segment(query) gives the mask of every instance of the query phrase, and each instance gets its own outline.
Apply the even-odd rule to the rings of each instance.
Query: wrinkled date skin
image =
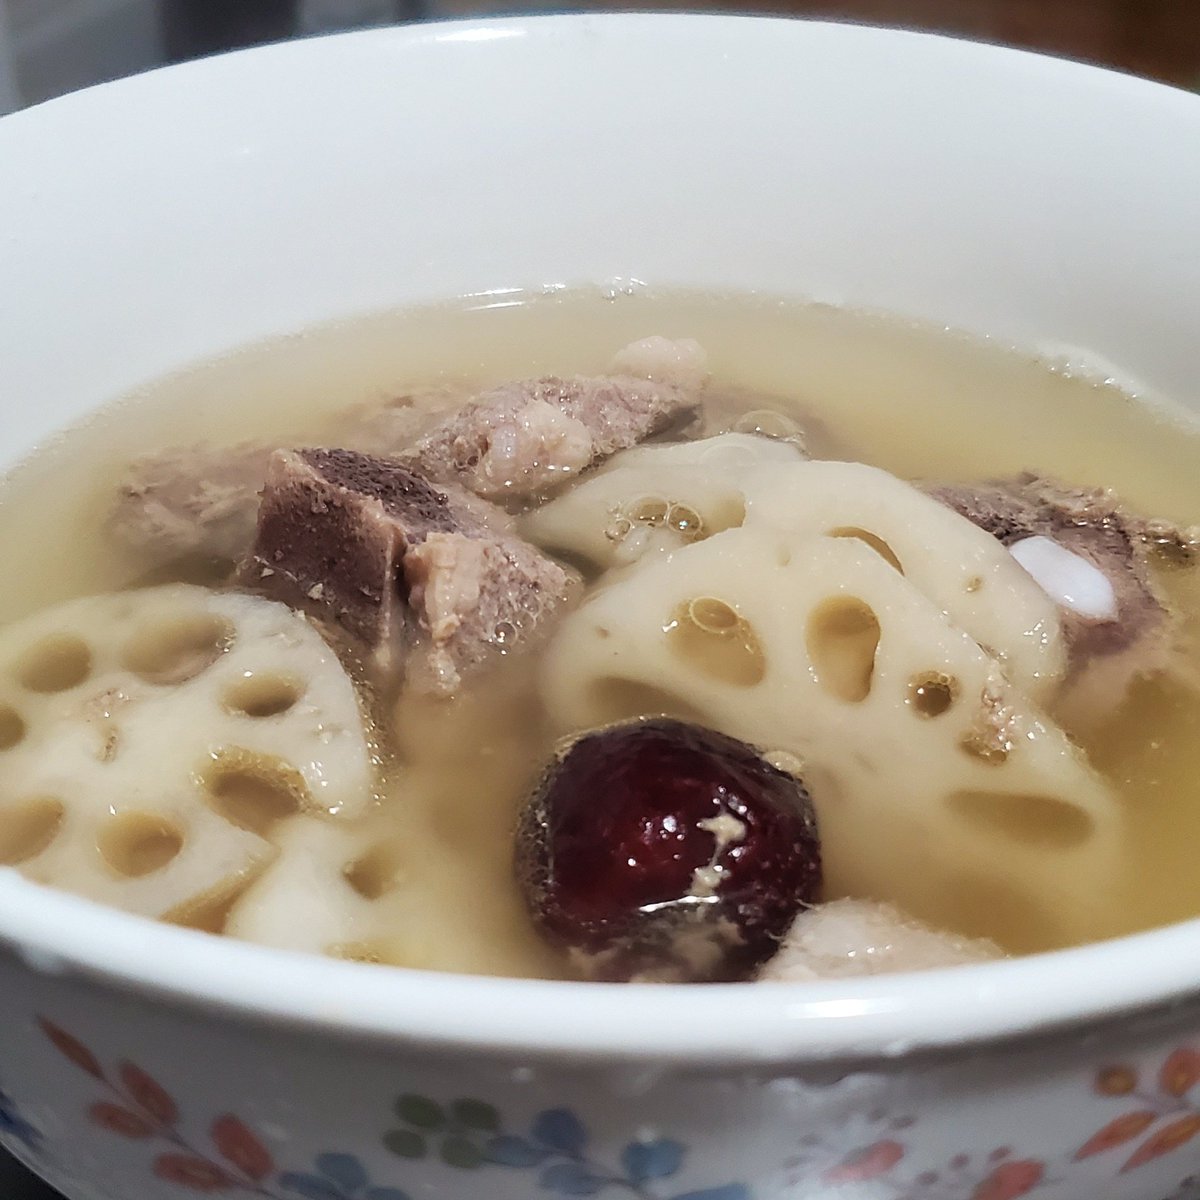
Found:
[[[751,746],[708,729],[674,720],[653,718],[586,733],[565,747],[549,766],[524,811],[517,836],[516,869],[530,913],[545,938],[568,951],[575,967],[586,976],[597,980],[728,981],[748,978],[774,953],[798,911],[819,901],[822,877],[819,841],[811,799],[801,781],[767,763]]]

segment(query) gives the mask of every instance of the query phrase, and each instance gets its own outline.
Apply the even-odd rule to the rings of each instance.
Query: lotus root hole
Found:
[[[950,709],[958,696],[959,688],[957,680],[944,672],[936,671],[929,671],[913,677],[908,686],[907,702],[915,713],[928,719],[942,715]]]
[[[165,686],[176,685],[197,677],[219,659],[233,645],[235,630],[231,622],[216,614],[197,612],[161,621],[136,634],[125,649],[124,661],[127,668],[149,683]]]
[[[826,600],[815,609],[809,619],[806,634],[807,649],[818,682],[830,695],[849,703],[857,703],[866,699],[870,692],[881,631],[877,616],[867,604],[858,598],[838,596]]]
[[[267,718],[280,715],[292,709],[304,693],[304,687],[296,679],[276,674],[258,674],[247,672],[226,690],[223,697],[224,706],[231,712],[257,719]]]
[[[667,500],[660,497],[641,497],[630,503],[625,510],[625,515],[631,522],[656,526],[662,526],[667,520],[670,506]]]
[[[25,722],[17,711],[8,705],[0,704],[0,751],[10,750],[22,741],[26,732]]]
[[[52,694],[69,690],[84,682],[90,675],[92,668],[92,653],[87,643],[77,636],[69,634],[58,634],[45,638],[25,653],[17,668],[17,679],[29,691],[44,694]]]
[[[760,683],[766,672],[765,656],[753,627],[728,602],[712,597],[700,597],[680,605],[667,628],[670,650],[694,669],[712,679],[737,686],[749,687]]]
[[[13,866],[33,858],[45,851],[60,833],[66,809],[60,800],[49,797],[37,797],[0,810],[0,865]]]
[[[102,829],[97,839],[97,847],[103,859],[117,874],[129,878],[140,878],[161,870],[177,857],[184,845],[184,834],[175,824],[158,815],[140,812],[126,812],[112,817]]]
[[[1051,796],[978,791],[962,791],[951,794],[947,802],[951,810],[960,818],[978,827],[981,831],[1000,835],[1022,845],[1056,849],[1068,849],[1082,845],[1094,832],[1094,821],[1090,814],[1073,803]]]
[[[232,752],[221,756],[206,780],[212,808],[222,817],[238,827],[261,836],[267,836],[278,822],[292,816],[300,809],[304,788],[303,781],[294,769],[279,761],[243,752]]]
[[[891,547],[884,539],[865,529],[857,527],[840,527],[830,531],[829,536],[834,538],[851,539],[858,540],[867,546],[899,573],[903,576],[904,570],[900,560]]]
[[[348,884],[360,896],[369,901],[377,900],[395,889],[399,885],[402,862],[396,845],[384,842],[374,846],[344,868],[343,874]]]

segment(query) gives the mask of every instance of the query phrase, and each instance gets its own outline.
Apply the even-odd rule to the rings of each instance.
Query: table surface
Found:
[[[0,1199],[5,1200],[62,1200],[59,1194],[38,1180],[7,1154],[0,1150]]]

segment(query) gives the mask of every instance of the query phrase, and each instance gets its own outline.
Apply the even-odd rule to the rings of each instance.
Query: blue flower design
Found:
[[[563,1108],[543,1111],[534,1117],[528,1137],[505,1133],[492,1137],[483,1148],[487,1162],[519,1169],[541,1168],[537,1181],[544,1190],[563,1197],[591,1197],[609,1189],[618,1189],[641,1200],[659,1200],[660,1192],[651,1185],[674,1176],[683,1166],[686,1153],[684,1145],[669,1139],[631,1141],[622,1152],[620,1169],[609,1169],[587,1157],[588,1133],[583,1121],[573,1111]],[[666,1197],[662,1200],[752,1200],[749,1190],[739,1183]]]
[[[17,1140],[30,1150],[38,1150],[42,1136],[29,1122],[22,1117],[15,1103],[8,1094],[0,1090],[0,1134]]]
[[[409,1200],[408,1194],[396,1188],[373,1185],[365,1168],[355,1155],[340,1153],[325,1153],[315,1157],[315,1173],[284,1172],[278,1178],[279,1185],[304,1200]]]

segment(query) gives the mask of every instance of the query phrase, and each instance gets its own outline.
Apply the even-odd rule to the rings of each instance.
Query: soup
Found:
[[[493,298],[306,332],[155,383],[46,447],[5,482],[0,529],[15,571],[0,590],[1,859],[35,879],[149,916],[273,945],[400,966],[497,975],[623,979],[802,978],[939,965],[1045,950],[1144,929],[1200,913],[1190,849],[1200,831],[1200,664],[1194,644],[1200,596],[1189,525],[1200,513],[1197,430],[1175,410],[1060,363],[942,331],[833,309],[749,297],[577,293]]]

